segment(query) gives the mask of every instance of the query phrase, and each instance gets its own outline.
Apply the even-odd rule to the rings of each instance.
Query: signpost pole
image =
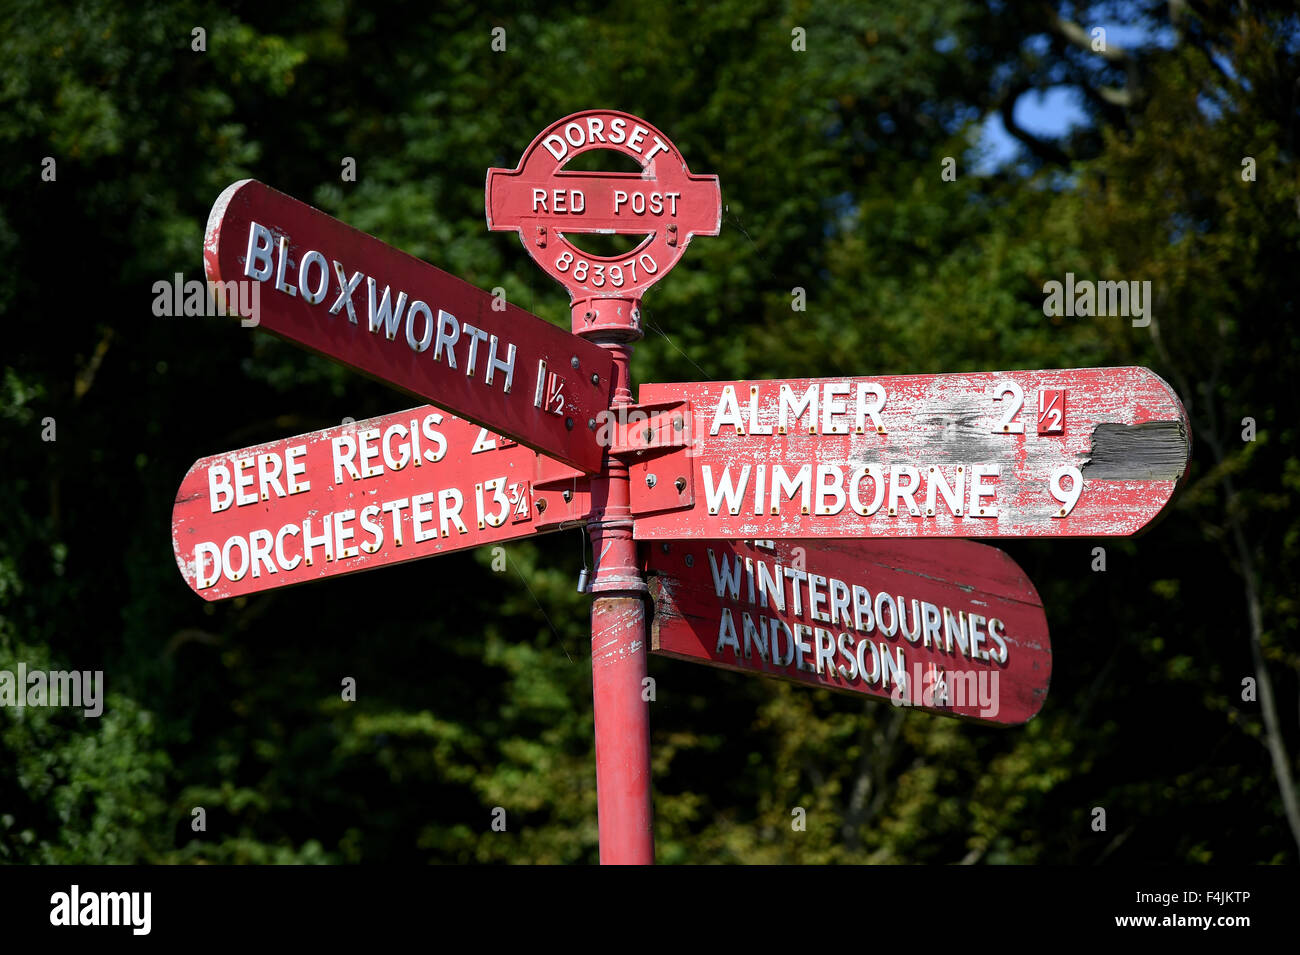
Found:
[[[718,235],[722,208],[717,176],[691,174],[683,157],[666,135],[638,117],[612,110],[586,110],[557,121],[532,140],[516,169],[489,169],[484,189],[488,228],[517,232],[531,258],[570,292],[573,334],[601,347],[613,358],[611,417],[601,430],[608,437],[613,421],[623,423],[634,404],[630,387],[631,344],[640,338],[641,296],[679,261],[693,235]],[[591,509],[588,519],[597,568],[592,587],[592,658],[600,849],[601,863],[648,864],[653,862],[647,675],[646,584],[640,572],[633,522],[628,437],[615,425],[619,437],[604,443],[604,469],[589,478]],[[639,173],[585,173],[564,169],[576,155],[597,149],[618,151],[641,164]],[[587,233],[645,236],[630,252],[613,256],[593,255],[573,244],[568,236]],[[596,428],[603,423],[582,415],[565,417],[565,424]]]
[[[591,589],[595,596],[591,614],[593,692],[600,858],[601,864],[652,864],[654,860],[652,817],[648,695],[645,691],[648,661],[644,596],[648,590],[638,564],[636,544],[633,537],[628,465],[610,454],[606,469],[591,481],[592,515],[588,525],[595,557],[595,574]],[[628,324],[622,329],[606,327],[583,336],[606,348],[614,359],[612,413],[617,416],[621,407],[631,405],[630,374],[631,341],[640,336],[630,317],[635,303],[627,303]]]

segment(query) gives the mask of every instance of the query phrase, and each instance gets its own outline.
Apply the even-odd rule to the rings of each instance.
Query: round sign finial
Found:
[[[718,176],[691,174],[679,151],[661,131],[635,116],[614,110],[587,110],[565,117],[544,130],[529,144],[516,170],[489,168],[486,184],[486,211],[489,230],[517,230],[526,249],[540,267],[570,291],[574,333],[588,337],[617,333],[626,340],[640,339],[640,301],[646,290],[675,266],[693,235],[717,235],[720,230],[721,204]],[[597,148],[624,153],[641,164],[641,173],[563,171],[572,158]],[[571,234],[643,234],[645,239],[626,255],[602,256],[583,252],[568,239]]]

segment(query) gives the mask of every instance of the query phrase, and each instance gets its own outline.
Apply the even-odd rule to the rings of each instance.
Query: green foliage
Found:
[[[107,863],[137,863],[155,860],[167,844],[165,781],[169,761],[154,739],[154,715],[128,696],[109,691],[101,718],[88,718],[79,710],[39,707],[9,710],[0,726],[0,747],[7,756],[6,774],[0,778],[0,794],[4,808],[0,815],[0,861],[58,864]],[[65,669],[50,660],[47,648],[17,642],[0,623],[0,670],[16,672],[20,661],[30,669]]]
[[[1095,91],[1123,80],[1123,71],[1049,36],[1039,4],[767,2],[515,4],[497,11],[338,1],[313,6],[83,3],[72,9],[17,2],[0,37],[0,313],[11,329],[0,386],[6,515],[0,523],[0,666],[102,668],[109,694],[102,719],[57,709],[0,710],[0,860],[16,862],[591,862],[597,859],[588,603],[573,587],[580,561],[575,531],[509,547],[504,574],[482,552],[205,606],[179,580],[168,541],[171,502],[182,475],[198,456],[395,410],[410,400],[285,344],[216,320],[154,318],[152,282],[201,275],[202,233],[211,202],[230,181],[252,176],[563,325],[568,303],[509,236],[485,230],[482,184],[488,166],[512,166],[540,128],[570,111],[603,105],[643,115],[670,134],[696,171],[719,174],[726,208],[720,237],[696,239],[679,268],[649,296],[632,372],[641,381],[1147,364],[1174,384],[1193,416],[1195,457],[1187,485],[1162,523],[1137,541],[1107,541],[1108,571],[1090,570],[1092,542],[1008,543],[1046,600],[1055,650],[1051,696],[1030,726],[1003,731],[653,657],[656,844],[662,862],[1296,862],[1256,703],[1241,700],[1241,679],[1253,674],[1244,581],[1254,578],[1264,609],[1262,648],[1285,714],[1295,714],[1300,544],[1297,367],[1296,18],[1234,7],[1187,16],[1174,43],[1136,50],[1140,96],[1121,109]],[[1072,161],[1054,165],[1037,152],[993,175],[973,175],[975,124],[1019,82],[1027,89],[1082,83],[1088,123],[1061,141]],[[1081,278],[1151,280],[1155,322],[1044,317],[1042,284],[1072,271]],[[1092,807],[1106,807],[1111,831],[1091,830]],[[492,27],[506,28],[507,52],[491,52]],[[44,156],[57,158],[57,182],[40,180]],[[207,30],[207,52],[191,50],[193,27]],[[1255,442],[1240,440],[1244,416],[1259,424]],[[45,417],[57,420],[57,442],[40,440]],[[344,158],[356,159],[357,182],[340,180]],[[807,52],[791,50],[793,28],[806,29]],[[790,309],[794,287],[806,291],[807,311]],[[344,679],[356,680],[357,702],[340,698]],[[1136,11],[1163,23],[1165,3]]]

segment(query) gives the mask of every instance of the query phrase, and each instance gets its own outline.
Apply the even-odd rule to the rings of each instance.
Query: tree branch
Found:
[[[1228,506],[1229,518],[1245,584],[1250,627],[1250,648],[1257,681],[1258,697],[1266,731],[1265,740],[1284,805],[1284,810],[1296,845],[1300,849],[1300,805],[1291,771],[1290,757],[1285,748],[1270,676],[1262,650],[1262,611],[1257,588],[1257,574],[1239,517]],[[1226,482],[1231,496],[1231,480]]]
[[[1101,50],[1094,49],[1088,31],[1078,24],[1062,18],[1050,4],[1044,4],[1044,10],[1050,30],[1068,43],[1084,51],[1095,54],[1113,64],[1128,67],[1134,63],[1133,57],[1124,49],[1107,42]]]
[[[1061,16],[1051,4],[1044,4],[1043,10],[1049,30],[1068,45],[1099,57],[1112,66],[1123,68],[1126,75],[1126,85],[1124,89],[1103,86],[1093,90],[1084,83],[1084,88],[1109,105],[1126,109],[1135,105],[1142,97],[1142,88],[1139,59],[1127,50],[1108,41],[1103,42],[1100,49],[1096,48],[1088,31],[1082,26]]]
[[[1250,631],[1250,647],[1258,691],[1258,699],[1264,726],[1264,743],[1268,751],[1289,827],[1296,845],[1300,849],[1300,805],[1291,771],[1290,757],[1286,750],[1271,680],[1262,651],[1262,609],[1258,592],[1258,573],[1246,537],[1231,471],[1225,466],[1226,456],[1220,437],[1218,417],[1214,407],[1214,393],[1222,364],[1222,349],[1212,349],[1215,355],[1201,405],[1209,425],[1199,435],[1210,449],[1215,461],[1215,471],[1223,471],[1224,503],[1223,511],[1232,534],[1240,574],[1244,583]],[[1157,338],[1158,349],[1163,352],[1162,342]]]

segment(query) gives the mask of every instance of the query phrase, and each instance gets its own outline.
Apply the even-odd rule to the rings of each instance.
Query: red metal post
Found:
[[[627,463],[609,455],[606,471],[591,480],[593,516],[588,525],[595,555],[592,618],[592,657],[600,858],[601,864],[652,864],[654,860],[648,703],[645,687],[648,663],[644,594],[648,591],[639,569],[633,533]],[[619,312],[628,319],[625,328],[592,328],[585,305],[575,308],[574,330],[607,349],[614,359],[613,413],[633,402],[630,387],[630,342],[641,336],[635,318],[639,303],[627,301]]]
[[[654,858],[652,819],[648,702],[643,701],[643,681],[647,672],[644,602],[639,594],[631,596],[597,596],[592,606],[592,653],[600,857],[601,864],[653,864]]]
[[[588,523],[596,558],[592,620],[592,654],[601,863],[647,864],[653,862],[647,687],[646,583],[641,575],[633,531],[628,456],[643,453],[627,441],[631,344],[640,338],[640,298],[679,261],[693,235],[718,235],[722,208],[717,176],[691,174],[681,153],[661,131],[639,117],[613,110],[587,110],[558,120],[532,140],[516,169],[490,168],[484,189],[488,228],[517,231],[531,258],[570,292],[574,334],[602,348],[614,361],[610,423],[565,413],[566,431],[587,424],[602,445],[605,469],[588,479],[591,509]],[[584,173],[564,168],[579,154],[598,149],[618,150],[641,165],[639,173]],[[594,233],[648,236],[626,255],[595,256],[573,244],[569,235]],[[575,355],[570,361],[582,388],[604,382],[595,365]]]

